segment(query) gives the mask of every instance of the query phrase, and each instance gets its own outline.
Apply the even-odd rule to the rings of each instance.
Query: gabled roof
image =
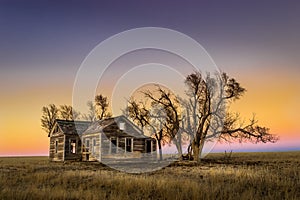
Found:
[[[140,128],[138,127],[133,123],[126,117],[123,115],[120,116],[108,118],[102,120],[96,121],[91,124],[86,131],[83,132],[83,134],[87,134],[101,132],[105,132],[105,129],[111,126],[117,125],[118,127],[118,123],[121,121],[125,123],[126,123],[126,129],[123,131],[127,134],[137,138],[148,138],[148,136],[145,136]],[[116,128],[119,129],[119,127]]]
[[[49,135],[50,136],[57,125],[59,127],[63,134],[81,134],[88,128],[91,123],[92,122],[86,121],[80,121],[66,120],[56,119],[55,123]]]

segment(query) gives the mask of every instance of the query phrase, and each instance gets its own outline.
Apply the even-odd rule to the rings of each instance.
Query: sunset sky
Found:
[[[214,150],[219,151],[229,150],[238,151],[269,151],[300,150],[300,77],[300,1],[225,1],[170,1],[29,1],[11,1],[5,0],[0,2],[0,90],[1,94],[0,103],[0,156],[17,155],[48,155],[49,139],[41,127],[40,119],[42,106],[52,103],[57,105],[66,104],[72,105],[72,91],[77,71],[85,58],[94,47],[107,38],[122,31],[140,27],[162,27],[172,29],[183,33],[195,39],[205,48],[220,69],[238,80],[248,90],[242,99],[232,105],[232,110],[240,112],[242,117],[249,118],[255,113],[261,125],[270,127],[270,131],[280,137],[280,141],[274,144],[218,144]]]

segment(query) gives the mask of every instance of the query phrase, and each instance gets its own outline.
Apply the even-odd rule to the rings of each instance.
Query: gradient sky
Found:
[[[300,2],[294,1],[218,1],[99,1],[16,1],[2,0],[0,4],[0,124],[0,156],[9,155],[47,155],[49,139],[40,127],[41,107],[50,103],[61,104],[72,104],[72,89],[76,74],[82,62],[89,52],[100,42],[113,35],[132,28],[152,26],[170,28],[186,34],[198,41],[209,53],[219,68],[238,80],[247,90],[245,96],[231,108],[240,112],[243,117],[249,117],[255,112],[261,124],[271,128],[271,132],[280,136],[281,140],[275,144],[260,145],[218,144],[215,149],[221,151],[232,149],[236,151],[300,150],[300,77]]]

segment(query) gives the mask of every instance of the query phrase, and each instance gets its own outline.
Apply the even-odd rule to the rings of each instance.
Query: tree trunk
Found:
[[[161,140],[158,140],[159,154],[159,160],[162,161],[162,149]]]
[[[204,145],[204,140],[202,140],[204,139],[200,140],[200,142],[196,142],[195,139],[192,143],[192,149],[194,157],[194,159],[192,160],[199,162],[201,161],[201,156]]]
[[[194,140],[192,143],[193,158],[194,161],[200,162],[200,157],[199,153],[201,152],[199,152],[200,150],[199,146]]]
[[[201,160],[201,157],[204,145],[204,140],[202,140],[200,141],[199,152],[199,161],[198,162],[202,161]]]
[[[182,149],[181,142],[179,141],[176,140],[178,139],[174,138],[173,140],[173,144],[174,143],[176,147],[178,152],[178,156],[179,160],[182,159]]]
[[[178,156],[179,160],[182,160],[182,154],[183,156],[182,149],[182,148],[180,144],[179,143],[177,148],[178,150]]]

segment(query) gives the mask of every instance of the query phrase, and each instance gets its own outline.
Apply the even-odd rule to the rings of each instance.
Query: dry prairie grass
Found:
[[[224,158],[224,154],[210,154],[202,163],[198,164],[191,162],[178,162],[161,170],[155,172],[144,174],[128,174],[116,171],[98,163],[83,163],[77,162],[59,163],[49,162],[47,157],[0,158],[0,199],[273,199],[300,199],[300,152],[284,152],[280,153],[233,153],[230,159]]]

